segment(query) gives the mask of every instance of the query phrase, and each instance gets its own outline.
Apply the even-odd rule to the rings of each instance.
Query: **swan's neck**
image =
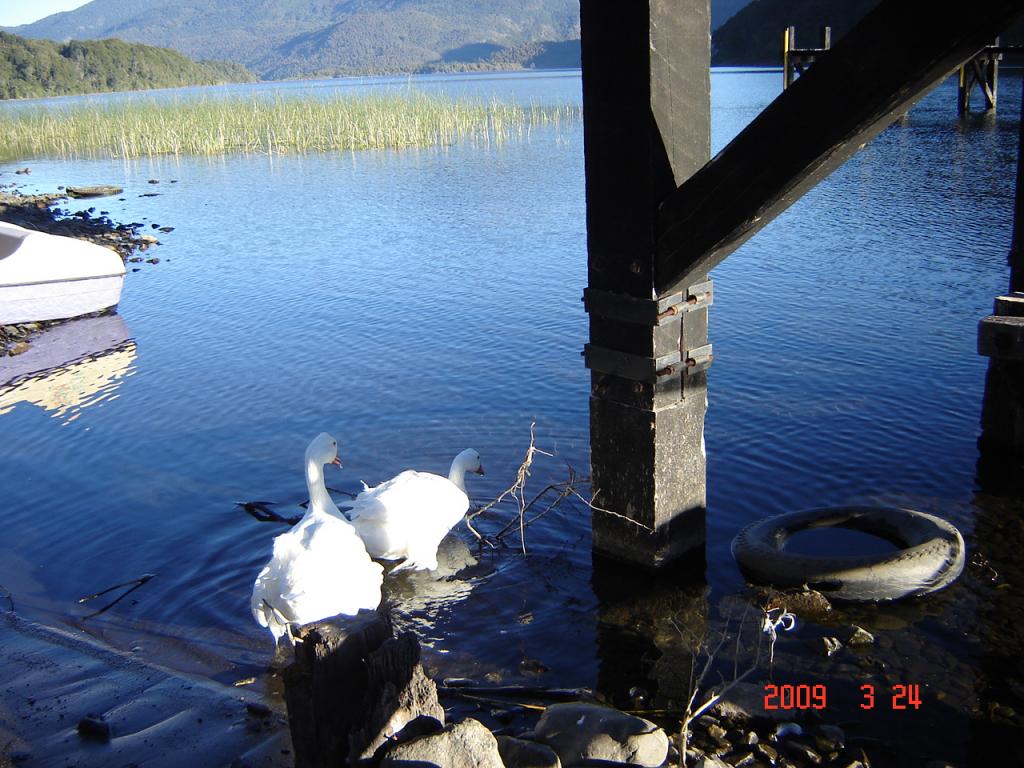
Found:
[[[464,482],[466,470],[465,465],[457,460],[453,462],[448,478],[452,483],[464,493],[466,493],[466,490]]]
[[[328,512],[336,508],[333,501],[327,492],[322,465],[314,461],[308,461],[306,467],[307,486],[310,502],[310,511],[315,510],[321,512]]]

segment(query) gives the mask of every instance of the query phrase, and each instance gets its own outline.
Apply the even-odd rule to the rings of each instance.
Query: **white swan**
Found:
[[[405,559],[394,571],[409,569],[437,570],[437,548],[444,536],[463,518],[470,505],[463,480],[467,471],[484,474],[479,455],[474,449],[466,449],[455,457],[448,478],[436,474],[408,470],[373,488],[364,485],[365,490],[354,499],[349,514],[352,523],[372,557],[388,560]]]
[[[269,629],[277,644],[283,636],[293,643],[291,624],[304,624],[340,614],[354,615],[361,609],[374,609],[380,604],[383,566],[372,561],[354,528],[345,521],[326,490],[323,467],[329,463],[341,467],[336,440],[326,433],[320,433],[306,449],[306,477],[310,503],[304,517],[287,532],[275,537],[272,557],[256,578],[251,599],[252,614],[259,624]]]

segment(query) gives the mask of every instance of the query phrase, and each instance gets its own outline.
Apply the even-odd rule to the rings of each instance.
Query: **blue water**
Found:
[[[534,424],[540,449],[527,490],[565,479],[567,463],[587,473],[589,376],[579,355],[588,329],[580,298],[586,279],[582,125],[563,123],[499,145],[331,154],[122,161],[25,158],[0,169],[0,182],[23,181],[26,191],[93,182],[124,185],[124,198],[90,201],[114,219],[175,227],[151,253],[162,261],[129,274],[119,312],[136,344],[116,372],[93,374],[88,405],[43,409],[37,390],[0,412],[0,478],[5,536],[0,544],[0,582],[29,616],[78,626],[146,657],[229,681],[260,672],[270,660],[269,636],[248,616],[248,592],[278,530],[248,517],[232,504],[245,499],[303,500],[302,452],[310,437],[325,429],[339,437],[345,468],[328,476],[328,485],[348,491],[412,467],[440,472],[467,445],[481,452],[488,475],[470,480],[470,496],[487,501],[512,482]],[[1006,286],[1021,79],[1003,77],[999,115],[957,121],[954,84],[947,82],[717,268],[710,334],[715,347],[706,432],[708,463],[707,581],[712,605],[744,585],[728,549],[741,525],[768,514],[825,504],[889,502],[944,515],[971,537],[977,520],[975,450],[986,361],[975,354],[976,324]],[[479,551],[462,525],[450,557],[479,563],[448,582],[396,580],[390,587],[400,618],[427,642],[433,671],[516,681],[524,658],[543,661],[545,685],[597,685],[619,661],[606,640],[608,626],[629,626],[663,651],[668,641],[666,608],[608,602],[591,570],[589,512],[570,501],[526,531],[527,557],[517,547]],[[954,674],[971,687],[952,714],[944,750],[966,743],[964,717],[986,680],[977,638],[965,630],[992,587],[969,570],[940,600],[855,615],[864,626],[903,625],[892,637],[937,648],[933,674]],[[259,94],[411,87],[542,104],[580,103],[579,73],[252,85]],[[778,94],[781,73],[716,71],[712,79],[715,152]],[[76,598],[147,572],[158,576],[108,612],[84,622]],[[776,657],[800,669],[810,651],[788,637]],[[49,377],[52,387],[68,383],[67,371]],[[31,181],[12,174],[27,163]]]

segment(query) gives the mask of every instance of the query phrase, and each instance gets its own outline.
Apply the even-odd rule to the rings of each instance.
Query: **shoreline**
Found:
[[[113,249],[126,264],[139,253],[160,242],[155,237],[141,232],[143,223],[116,223],[103,213],[95,214],[93,207],[75,212],[57,206],[73,199],[65,192],[23,195],[8,186],[5,192],[0,184],[0,220],[29,229],[51,234],[81,239]],[[0,359],[27,351],[32,339],[43,330],[64,323],[68,319],[60,319],[10,325],[0,325]]]

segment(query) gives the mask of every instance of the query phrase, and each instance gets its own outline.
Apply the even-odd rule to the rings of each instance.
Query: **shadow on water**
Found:
[[[983,765],[985,757],[1013,758],[1013,764],[1024,764],[1024,743],[1021,739],[1024,717],[1024,595],[1021,589],[1024,578],[1020,555],[1024,548],[1024,456],[1000,441],[1008,436],[992,429],[992,413],[1001,411],[1006,417],[1006,408],[1014,399],[1014,393],[1006,388],[1007,377],[999,375],[998,366],[990,366],[986,386],[982,436],[979,442],[975,525],[971,540],[973,554],[971,565],[978,578],[976,632],[980,647],[979,660],[983,683],[979,692],[979,709],[971,720],[971,752],[973,764]]]
[[[640,699],[662,708],[676,707],[688,697],[692,655],[708,628],[708,587],[705,580],[705,564],[702,552],[676,566],[659,572],[644,571],[617,561],[594,555],[591,585],[599,602],[597,629],[599,664],[596,689],[617,706],[630,707]]]

